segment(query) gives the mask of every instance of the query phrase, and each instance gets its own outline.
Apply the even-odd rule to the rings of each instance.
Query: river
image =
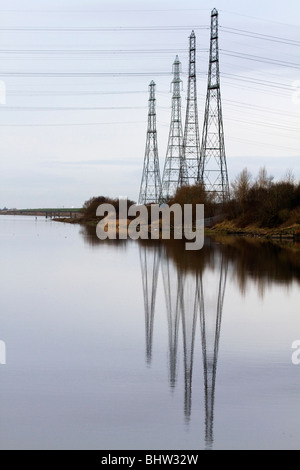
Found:
[[[52,221],[44,218],[0,216],[1,291],[0,308],[0,449],[140,449],[144,450],[261,449],[300,449],[300,309],[300,254],[293,246],[283,248],[265,241],[230,237],[206,238],[204,248],[198,252],[186,252],[181,242],[98,241],[92,229]]]

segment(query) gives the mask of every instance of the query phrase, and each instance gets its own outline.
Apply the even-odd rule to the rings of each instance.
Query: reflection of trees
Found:
[[[237,278],[238,284],[242,293],[246,291],[247,284],[251,279],[257,284],[259,292],[263,292],[266,287],[271,283],[288,284],[295,280],[300,283],[300,257],[299,250],[294,249],[293,245],[285,248],[272,242],[267,240],[250,237],[216,236],[213,241],[207,237],[204,248],[199,251],[191,252],[184,250],[184,242],[179,240],[155,242],[164,246],[165,256],[171,259],[179,267],[195,272],[200,272],[209,266],[213,268],[215,261],[214,253],[216,250],[221,251],[224,257],[232,267],[231,274]],[[99,240],[96,235],[96,226],[81,226],[80,233],[87,244],[93,247],[95,246],[108,245],[125,249],[127,245],[131,240]],[[152,241],[140,241],[141,246],[145,246]]]
[[[127,240],[118,239],[114,240],[107,239],[105,240],[101,240],[97,237],[96,232],[96,226],[81,225],[79,234],[83,237],[84,242],[88,245],[93,248],[95,247],[99,247],[104,245],[109,246],[111,246],[115,248],[120,248],[124,250],[127,248]]]
[[[218,236],[211,239],[207,236],[204,248],[200,251],[190,252],[185,251],[183,241],[171,241],[165,242],[166,250],[167,255],[174,260],[179,267],[195,272],[202,272],[205,268],[209,267],[213,269],[216,262],[215,252],[220,252],[231,268],[231,275],[237,280],[241,293],[245,293],[249,281],[254,281],[260,294],[270,285],[274,283],[288,286],[292,281],[296,281],[300,283],[300,252],[293,245],[285,247],[268,240],[250,237],[228,236]]]
[[[237,279],[240,290],[243,294],[246,292],[249,281],[254,282],[257,287],[259,296],[263,297],[265,290],[274,283],[287,286],[294,280],[300,283],[300,259],[299,252],[295,251],[292,247],[283,248],[280,246],[269,241],[263,240],[238,238],[228,239],[224,247],[224,253],[233,268],[233,272]]]

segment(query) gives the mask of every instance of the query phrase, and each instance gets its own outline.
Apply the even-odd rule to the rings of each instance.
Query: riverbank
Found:
[[[282,226],[273,228],[263,227],[258,227],[254,225],[249,225],[245,227],[240,227],[233,221],[226,220],[222,222],[209,229],[209,233],[222,233],[226,235],[236,235],[249,236],[258,238],[275,239],[280,240],[284,239],[287,240],[300,241],[300,224],[294,224],[290,226]]]
[[[291,241],[300,242],[300,224],[295,224],[288,227],[283,226],[275,228],[264,228],[251,225],[244,227],[240,227],[232,221],[226,220],[209,228],[205,228],[205,233],[209,235],[219,234],[224,235],[246,236],[249,237]],[[72,224],[78,224],[86,226],[95,227],[99,223],[99,218],[85,218],[83,215],[75,218],[55,218],[54,221]],[[130,220],[124,220],[122,224],[121,224],[123,228],[130,223]],[[119,228],[119,223],[117,223],[117,232]],[[150,225],[149,230],[150,232]]]
[[[58,220],[62,218],[66,219],[66,217],[74,219],[78,217],[80,218],[83,216],[81,208],[40,208],[36,209],[18,209],[4,210],[0,210],[0,215],[23,216],[31,216],[51,218],[55,218]]]

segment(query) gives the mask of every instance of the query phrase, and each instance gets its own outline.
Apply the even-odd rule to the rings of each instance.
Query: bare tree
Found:
[[[266,167],[265,166],[260,168],[256,182],[257,186],[262,189],[269,189],[271,186],[274,178],[273,176],[269,176],[267,172]]]
[[[251,187],[252,176],[250,172],[245,167],[242,171],[236,178],[232,183],[233,196],[241,208],[244,214],[245,208],[245,206],[248,194]]]

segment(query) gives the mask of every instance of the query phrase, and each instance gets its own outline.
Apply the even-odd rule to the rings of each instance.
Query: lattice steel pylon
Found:
[[[200,154],[200,142],[198,116],[197,96],[196,73],[196,37],[193,30],[189,38],[189,71],[187,97],[187,103],[185,123],[183,142],[183,165],[180,172],[180,185],[189,184],[193,184],[199,182]]]
[[[159,163],[157,139],[156,120],[156,107],[155,88],[156,84],[152,80],[149,86],[149,100],[148,123],[147,136],[144,161],[144,165],[138,202],[140,204],[158,203],[161,195],[161,183]]]
[[[174,77],[171,85],[173,93],[172,98],[172,104],[171,121],[166,156],[162,180],[162,188],[161,201],[166,201],[175,194],[179,184],[180,170],[184,168],[182,151],[183,139],[183,134],[181,114],[181,87],[182,81],[180,77],[181,67],[181,63],[177,55],[173,64],[173,71]]]
[[[208,192],[214,192],[217,196],[218,201],[221,202],[229,196],[229,184],[225,150],[222,112],[220,86],[219,57],[218,32],[218,11],[214,8],[211,13],[211,24],[210,47],[208,82],[204,121],[201,146],[200,169],[200,181],[204,183],[205,187]]]

